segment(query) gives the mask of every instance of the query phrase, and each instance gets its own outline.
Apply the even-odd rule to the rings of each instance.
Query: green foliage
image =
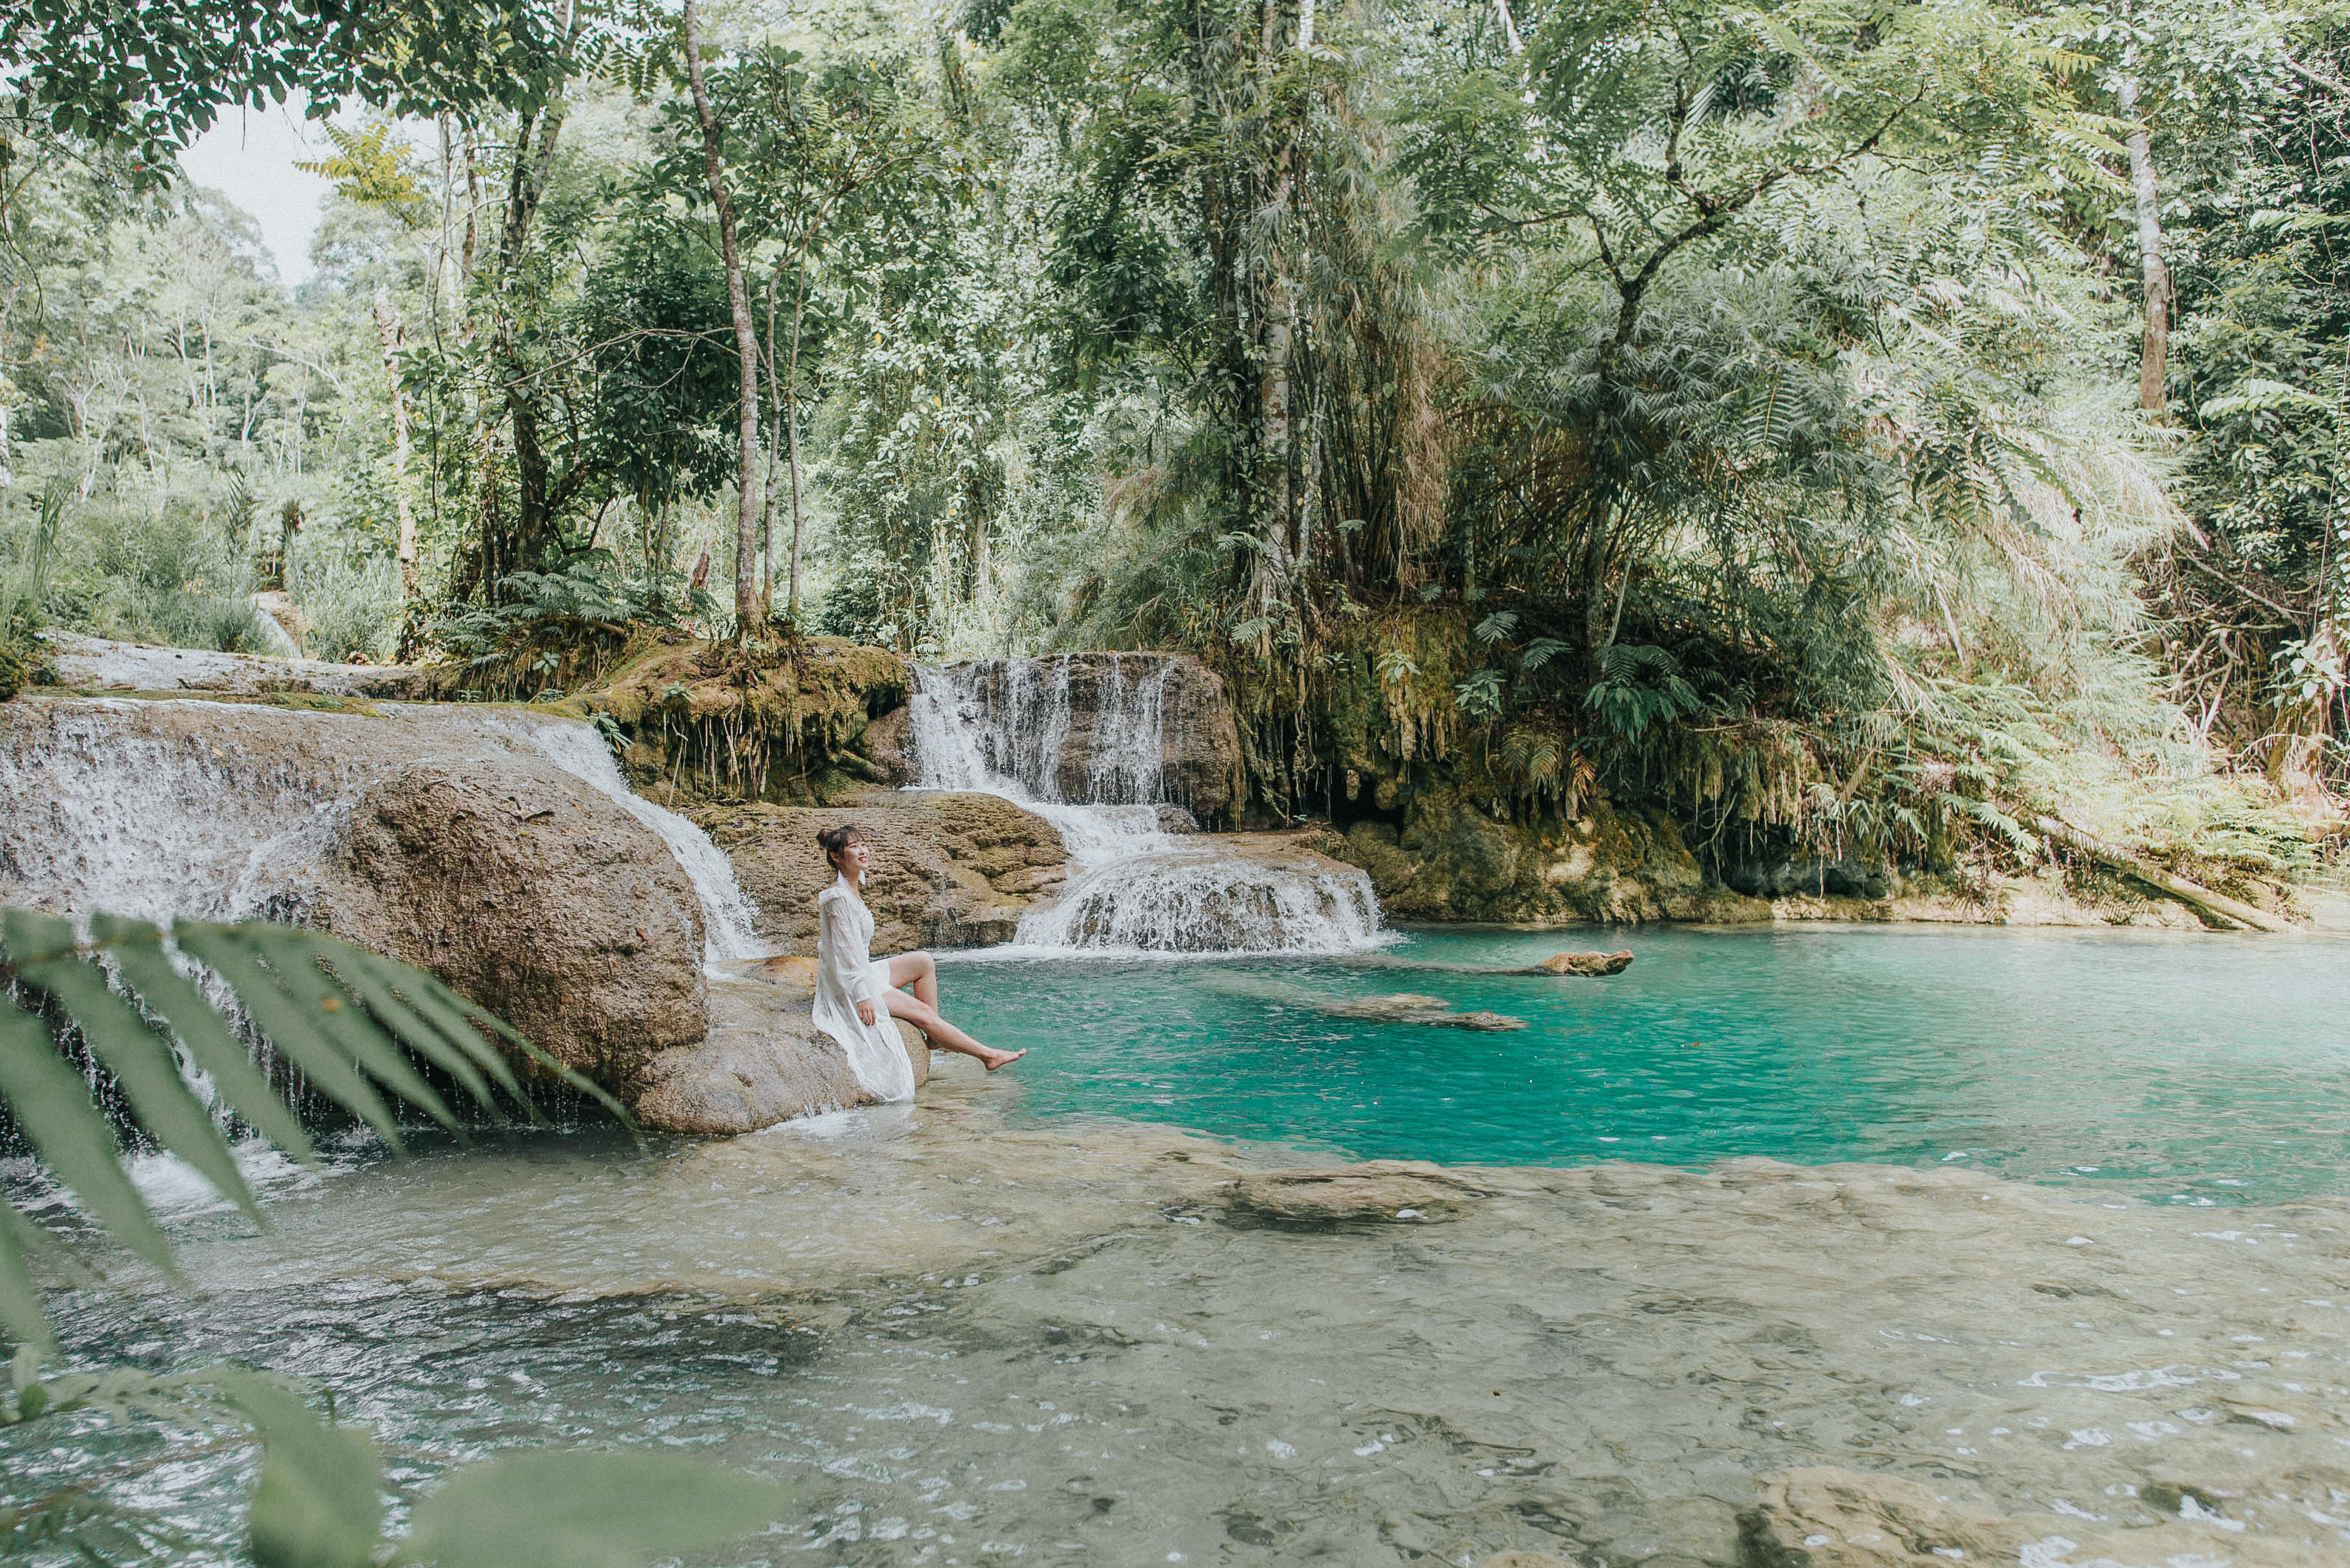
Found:
[[[95,8],[68,0],[24,0],[0,17],[0,68],[9,79],[15,116],[45,120],[55,131],[134,149],[144,169],[159,171],[224,108],[305,94],[323,107],[348,95],[423,114],[543,100],[552,85],[550,57],[561,46],[552,13],[525,0],[492,0],[481,5],[394,3],[352,8],[328,4],[285,4],[273,0],[159,0],[125,8]]]
[[[190,1085],[199,1072],[226,1109],[305,1162],[315,1158],[307,1133],[251,1057],[229,1016],[182,968],[197,964],[270,1048],[312,1088],[369,1125],[397,1151],[402,1136],[385,1096],[461,1132],[456,1114],[419,1069],[428,1064],[486,1112],[535,1111],[498,1042],[625,1116],[609,1096],[422,972],[313,932],[265,926],[176,925],[168,932],[141,921],[94,915],[84,940],[67,920],[26,909],[0,909],[0,959],[12,997],[0,1004],[0,1110],[95,1229],[167,1276],[175,1273],[170,1241],[121,1168],[120,1145],[93,1085],[109,1084],[144,1139],[186,1161],[245,1213],[262,1219],[221,1126]],[[0,1426],[53,1420],[80,1410],[213,1430],[225,1421],[248,1429],[264,1454],[249,1514],[250,1549],[257,1568],[370,1568],[386,1562],[457,1568],[620,1568],[719,1545],[783,1517],[792,1501],[779,1487],[668,1454],[534,1452],[503,1456],[461,1469],[415,1503],[404,1537],[383,1539],[383,1467],[365,1428],[321,1423],[287,1383],[228,1366],[163,1374],[125,1369],[42,1376],[41,1352],[50,1340],[32,1264],[86,1273],[61,1238],[21,1210],[14,1194],[0,1208],[0,1330],[18,1342]],[[140,1560],[173,1550],[170,1524],[78,1485],[0,1511],[0,1555],[57,1546],[97,1563]]]

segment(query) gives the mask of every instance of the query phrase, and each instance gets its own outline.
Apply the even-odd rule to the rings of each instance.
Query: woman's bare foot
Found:
[[[986,1070],[992,1073],[1017,1060],[1028,1053],[1024,1050],[1003,1052],[983,1047],[978,1054]]]

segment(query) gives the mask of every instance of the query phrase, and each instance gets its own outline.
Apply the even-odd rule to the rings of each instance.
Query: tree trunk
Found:
[[[706,90],[700,56],[694,0],[683,0],[682,26],[689,83],[702,136],[704,170],[716,213],[740,366],[738,511],[734,578],[738,636],[749,636],[764,625],[755,574],[755,544],[759,516],[758,338],[740,261],[733,207],[723,175],[721,124]]]
[[[2126,140],[2134,194],[2137,237],[2141,258],[2144,327],[2140,378],[2141,404],[2147,411],[2158,414],[2166,410],[2167,346],[2168,313],[2173,289],[2163,257],[2157,174],[2151,153],[2149,130],[2139,113],[2139,86],[2134,75],[2135,45],[2126,47],[2116,91],[2120,116],[2131,123]]]
[[[2299,928],[2278,917],[2162,870],[2114,846],[2107,845],[2066,824],[2045,815],[2030,815],[2026,821],[2042,836],[2085,856],[2198,909],[2230,922],[2282,934],[2298,934]]]
[[[766,285],[764,344],[762,358],[767,383],[767,414],[770,423],[765,447],[761,512],[761,592],[763,615],[772,621],[774,608],[773,598],[775,472],[778,455],[785,442],[782,424],[784,407],[779,389],[776,334],[776,277],[771,273]]]
[[[1513,56],[1523,53],[1524,47],[1507,0],[1493,0],[1496,17],[1503,30],[1509,53]]]
[[[784,389],[785,441],[791,490],[792,528],[788,586],[788,614],[795,626],[799,618],[804,535],[800,464],[796,441],[796,363],[802,339],[806,284],[806,263],[809,234],[803,233],[797,265],[787,372]]]
[[[396,556],[401,581],[403,607],[413,605],[418,594],[417,532],[410,484],[411,429],[408,406],[399,362],[404,337],[400,316],[387,286],[378,286],[374,301],[374,317],[380,337],[391,403],[393,435],[393,487],[397,523]]]

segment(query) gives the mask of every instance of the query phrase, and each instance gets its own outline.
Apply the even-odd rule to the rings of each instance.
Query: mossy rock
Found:
[[[817,803],[875,781],[876,771],[862,751],[865,732],[873,717],[904,704],[910,686],[910,669],[896,653],[833,638],[812,638],[763,647],[704,641],[660,641],[631,653],[601,682],[572,699],[586,714],[606,716],[627,734],[626,764],[639,788],[661,799]]]

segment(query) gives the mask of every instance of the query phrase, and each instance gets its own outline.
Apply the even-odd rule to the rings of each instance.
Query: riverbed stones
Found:
[[[754,1132],[796,1117],[874,1103],[853,1073],[839,1044],[815,1025],[810,1012],[813,973],[805,991],[796,983],[798,971],[783,964],[764,968],[768,979],[714,981],[710,989],[708,1037],[662,1052],[645,1064],[633,1109],[640,1124],[653,1130],[701,1136],[732,1136]],[[917,1088],[930,1077],[931,1052],[920,1032],[900,1020],[894,1025],[910,1062]]]
[[[807,807],[763,804],[699,806],[688,813],[729,856],[742,888],[760,910],[756,934],[764,940],[801,954],[813,952],[816,931],[816,898],[835,877],[815,839],[818,831],[849,823],[859,826],[873,855],[863,894],[877,923],[871,950],[878,954],[917,949],[978,946],[1010,940],[1024,910],[1063,882],[1067,855],[1057,831],[1042,818],[1000,797],[977,794],[889,791],[865,794],[831,807]]]
[[[1741,1516],[1745,1558],[1757,1568],[1939,1568],[1946,1563],[2024,1563],[2035,1568],[2106,1568],[2109,1565],[2170,1564],[2182,1568],[2314,1568],[2337,1559],[2289,1541],[2206,1525],[2159,1524],[2123,1530],[2072,1518],[2022,1520],[1958,1503],[1913,1480],[1827,1467],[1807,1467],[1766,1479],[1759,1503]]]

